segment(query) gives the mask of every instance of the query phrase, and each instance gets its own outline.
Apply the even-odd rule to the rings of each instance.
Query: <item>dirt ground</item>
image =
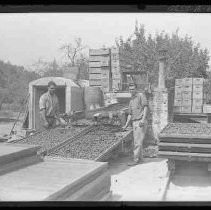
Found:
[[[109,172],[111,176],[111,190],[113,194],[112,200],[115,201],[161,201],[165,186],[167,182],[168,177],[167,176],[167,168],[166,159],[152,158],[145,158],[145,162],[141,164],[134,166],[127,166],[128,161],[130,161],[130,155],[123,157],[119,157],[115,160],[109,162]]]

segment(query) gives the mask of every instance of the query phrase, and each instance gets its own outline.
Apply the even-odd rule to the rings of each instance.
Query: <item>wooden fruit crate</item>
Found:
[[[193,85],[193,92],[203,92],[203,85],[200,85],[197,84]]]
[[[99,62],[89,62],[89,68],[92,68],[97,67],[97,68],[101,67],[101,61]]]
[[[193,82],[193,78],[184,78],[182,79],[183,81],[183,85],[188,85],[192,86]]]
[[[203,111],[202,106],[203,105],[197,106],[199,105],[193,105],[192,108],[192,113],[202,113],[202,109]]]
[[[192,100],[190,99],[182,99],[181,101],[181,105],[184,106],[191,106],[192,104]]]
[[[192,97],[192,92],[190,91],[183,91],[182,94],[182,99],[191,99]]]
[[[89,68],[89,73],[92,74],[92,73],[95,74],[101,74],[101,68],[100,67],[98,68]]]
[[[203,99],[203,92],[199,91],[200,92],[193,92],[193,99]]]
[[[193,85],[203,85],[204,81],[204,79],[202,78],[193,78]]]
[[[90,49],[89,51],[89,55],[109,55],[110,53],[110,49],[108,48],[104,49]]]
[[[175,79],[175,86],[182,86],[183,84],[183,79]]]
[[[89,80],[100,80],[101,78],[101,74],[97,74],[91,73],[89,75]]]
[[[211,104],[204,104],[203,107],[203,113],[211,113]]]
[[[175,98],[174,101],[174,106],[181,106],[182,104],[182,100],[180,99]]]
[[[193,107],[189,106],[181,106],[181,113],[191,113],[191,108]]]
[[[190,85],[191,84],[186,84],[182,86],[182,91],[186,91],[191,92],[193,87],[192,88],[192,84]]]

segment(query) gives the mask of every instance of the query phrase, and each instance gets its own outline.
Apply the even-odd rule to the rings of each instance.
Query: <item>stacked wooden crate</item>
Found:
[[[111,87],[111,73],[110,54],[110,50],[109,48],[105,48],[103,49],[90,49],[89,52],[89,76],[90,86],[100,87],[102,88],[104,92],[106,92],[110,91]]]
[[[111,64],[112,82],[112,89],[116,89],[116,90],[120,89],[121,90],[124,83],[127,83],[127,77],[122,73],[125,72],[130,71],[132,66],[132,57],[131,53],[127,51],[120,48],[116,48],[114,47],[112,48],[111,49]]]
[[[202,113],[203,101],[203,78],[193,78],[193,95],[192,112],[195,113]]]
[[[193,82],[192,78],[183,78],[182,81],[183,86],[182,84],[181,99],[181,112],[184,113],[191,113],[192,109],[192,80]]]
[[[182,106],[182,90],[183,80],[181,79],[176,79],[175,82],[175,87],[174,102],[174,112],[179,113],[181,112]]]
[[[176,79],[175,82],[175,88],[174,107],[174,112],[183,113],[202,113],[203,99],[203,78],[185,78],[181,79]]]

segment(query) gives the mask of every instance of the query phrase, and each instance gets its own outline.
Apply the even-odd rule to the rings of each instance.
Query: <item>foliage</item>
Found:
[[[132,35],[131,35],[125,42],[122,37],[116,40],[116,45],[124,49],[132,52],[133,56],[133,68],[138,71],[141,70],[145,70],[148,72],[150,81],[152,84],[152,86],[157,86],[158,80],[158,53],[160,48],[162,47],[166,48],[167,52],[166,67],[165,78],[166,76],[167,87],[173,86],[172,81],[177,78],[190,77],[207,77],[206,70],[208,68],[209,54],[208,49],[201,49],[199,44],[194,42],[187,34],[184,38],[179,36],[179,28],[171,36],[163,31],[161,33],[157,33],[153,39],[152,34],[146,35],[146,31],[144,25],[137,26],[139,25],[136,21],[135,29]]]
[[[64,56],[67,60],[69,65],[71,66],[75,66],[77,63],[77,61],[81,59],[82,56],[83,58],[83,50],[88,46],[83,45],[82,43],[82,39],[80,38],[75,38],[74,42],[73,43],[69,43],[63,44],[60,48],[60,49],[64,55]]]
[[[6,63],[0,60],[0,110],[4,103],[11,103],[22,104],[28,92],[28,85],[30,81],[34,80],[39,78],[39,75],[34,72],[30,72],[24,69],[24,67],[20,66],[13,65],[8,62],[9,63]]]

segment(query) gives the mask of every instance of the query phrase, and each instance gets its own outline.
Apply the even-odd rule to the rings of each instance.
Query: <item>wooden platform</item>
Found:
[[[210,135],[202,134],[190,134],[166,133],[162,133],[162,131],[159,135],[159,151],[158,156],[162,158],[166,158],[174,160],[194,161],[201,162],[211,162],[211,137]]]
[[[17,145],[6,143],[2,143],[0,147],[0,163],[1,167],[0,168],[0,175],[10,172],[10,171],[17,170],[28,165],[30,165],[38,162],[42,160],[37,156],[37,151],[41,148],[38,146],[21,145]]]
[[[108,168],[107,163],[76,159],[66,159],[47,157],[43,159],[36,155],[37,147],[33,147],[22,145],[2,144],[0,148],[0,164],[1,162],[0,175],[0,201],[41,201],[45,200],[54,201],[88,201],[103,200],[107,198],[111,195],[110,188],[110,176],[108,173]]]

